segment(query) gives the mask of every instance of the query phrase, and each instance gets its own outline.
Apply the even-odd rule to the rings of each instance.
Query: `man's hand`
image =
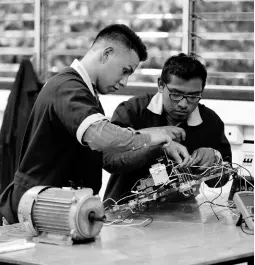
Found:
[[[184,129],[174,126],[163,126],[161,127],[157,127],[147,128],[139,130],[141,132],[147,131],[148,132],[152,130],[162,130],[175,141],[178,142],[184,141],[186,137],[186,133],[185,133]]]
[[[215,156],[214,152],[212,148],[207,148],[203,147],[194,151],[191,157],[193,162],[192,161],[192,166],[200,166],[202,170],[206,169],[206,167],[208,167],[212,166],[215,161]]]
[[[185,133],[184,129],[174,126],[163,126],[165,127],[160,127],[165,130],[165,131],[175,142],[179,142],[184,141],[186,137],[186,133]]]
[[[170,143],[172,142],[172,138],[165,132],[165,130],[159,128],[161,127],[156,127],[154,128],[148,128],[139,130],[140,133],[143,134],[149,134],[151,139],[150,144],[151,146],[158,145],[159,145],[163,143]]]
[[[168,155],[172,158],[178,163],[181,168],[184,167],[188,167],[191,165],[192,161],[190,156],[185,146],[182,145],[176,142],[172,141],[173,142],[169,144],[165,144],[163,147]]]

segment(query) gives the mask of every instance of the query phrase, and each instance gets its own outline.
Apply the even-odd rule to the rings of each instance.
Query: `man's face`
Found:
[[[108,54],[104,54],[104,60],[101,69],[100,77],[97,85],[98,91],[102,94],[106,94],[117,91],[119,89],[124,88],[127,84],[129,76],[133,73],[139,64],[140,60],[136,52],[133,50],[126,49],[122,47],[115,47],[114,49],[110,49]]]
[[[183,79],[173,75],[172,74],[170,83],[166,84],[162,84],[161,88],[159,89],[163,94],[163,107],[166,114],[168,118],[172,121],[176,123],[181,122],[187,120],[188,116],[194,111],[198,104],[198,99],[194,96],[201,96],[202,92],[202,80],[198,78],[191,79],[187,81]],[[184,97],[180,100],[176,100],[177,97],[181,98],[181,95],[189,95],[194,97],[190,99]],[[170,96],[171,92],[172,93],[171,97],[174,99],[171,99]]]

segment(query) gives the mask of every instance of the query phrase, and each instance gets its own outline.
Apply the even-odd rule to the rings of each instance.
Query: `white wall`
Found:
[[[226,135],[230,141],[233,154],[233,162],[241,164],[246,146],[243,145],[243,140],[254,140],[254,102],[232,101],[214,100],[210,100],[204,99],[200,102],[204,104],[214,110],[221,118],[225,124]],[[101,95],[100,99],[104,108],[106,116],[112,117],[111,116],[114,110],[118,105],[120,103],[125,100],[127,100],[132,96],[110,95]],[[9,90],[0,90],[0,127],[1,125],[4,111],[7,101],[9,94]],[[101,197],[103,195],[107,181],[108,181],[109,175],[107,172],[104,172],[103,182],[103,186],[100,193]],[[253,145],[248,149],[253,151]]]

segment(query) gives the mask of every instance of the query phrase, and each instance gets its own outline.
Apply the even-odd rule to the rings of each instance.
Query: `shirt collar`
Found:
[[[147,105],[147,109],[156,114],[161,115],[163,111],[163,97],[162,93],[159,93],[159,92],[153,96],[148,106]],[[203,121],[200,114],[198,106],[197,106],[193,112],[188,116],[187,123],[190,126],[196,126],[200,125]]]
[[[89,76],[84,66],[76,59],[75,59],[71,65],[70,67],[71,67],[76,71],[78,72],[81,77],[88,87],[90,91],[94,97],[97,97],[91,81]]]

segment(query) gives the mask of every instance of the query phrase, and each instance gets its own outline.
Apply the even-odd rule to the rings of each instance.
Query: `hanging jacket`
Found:
[[[3,121],[0,132],[0,194],[5,189],[14,178],[14,174],[17,168],[19,160],[19,155],[27,122],[35,101],[42,87],[38,80],[32,64],[29,59],[23,59],[20,64],[14,83],[13,83],[4,114]]]

